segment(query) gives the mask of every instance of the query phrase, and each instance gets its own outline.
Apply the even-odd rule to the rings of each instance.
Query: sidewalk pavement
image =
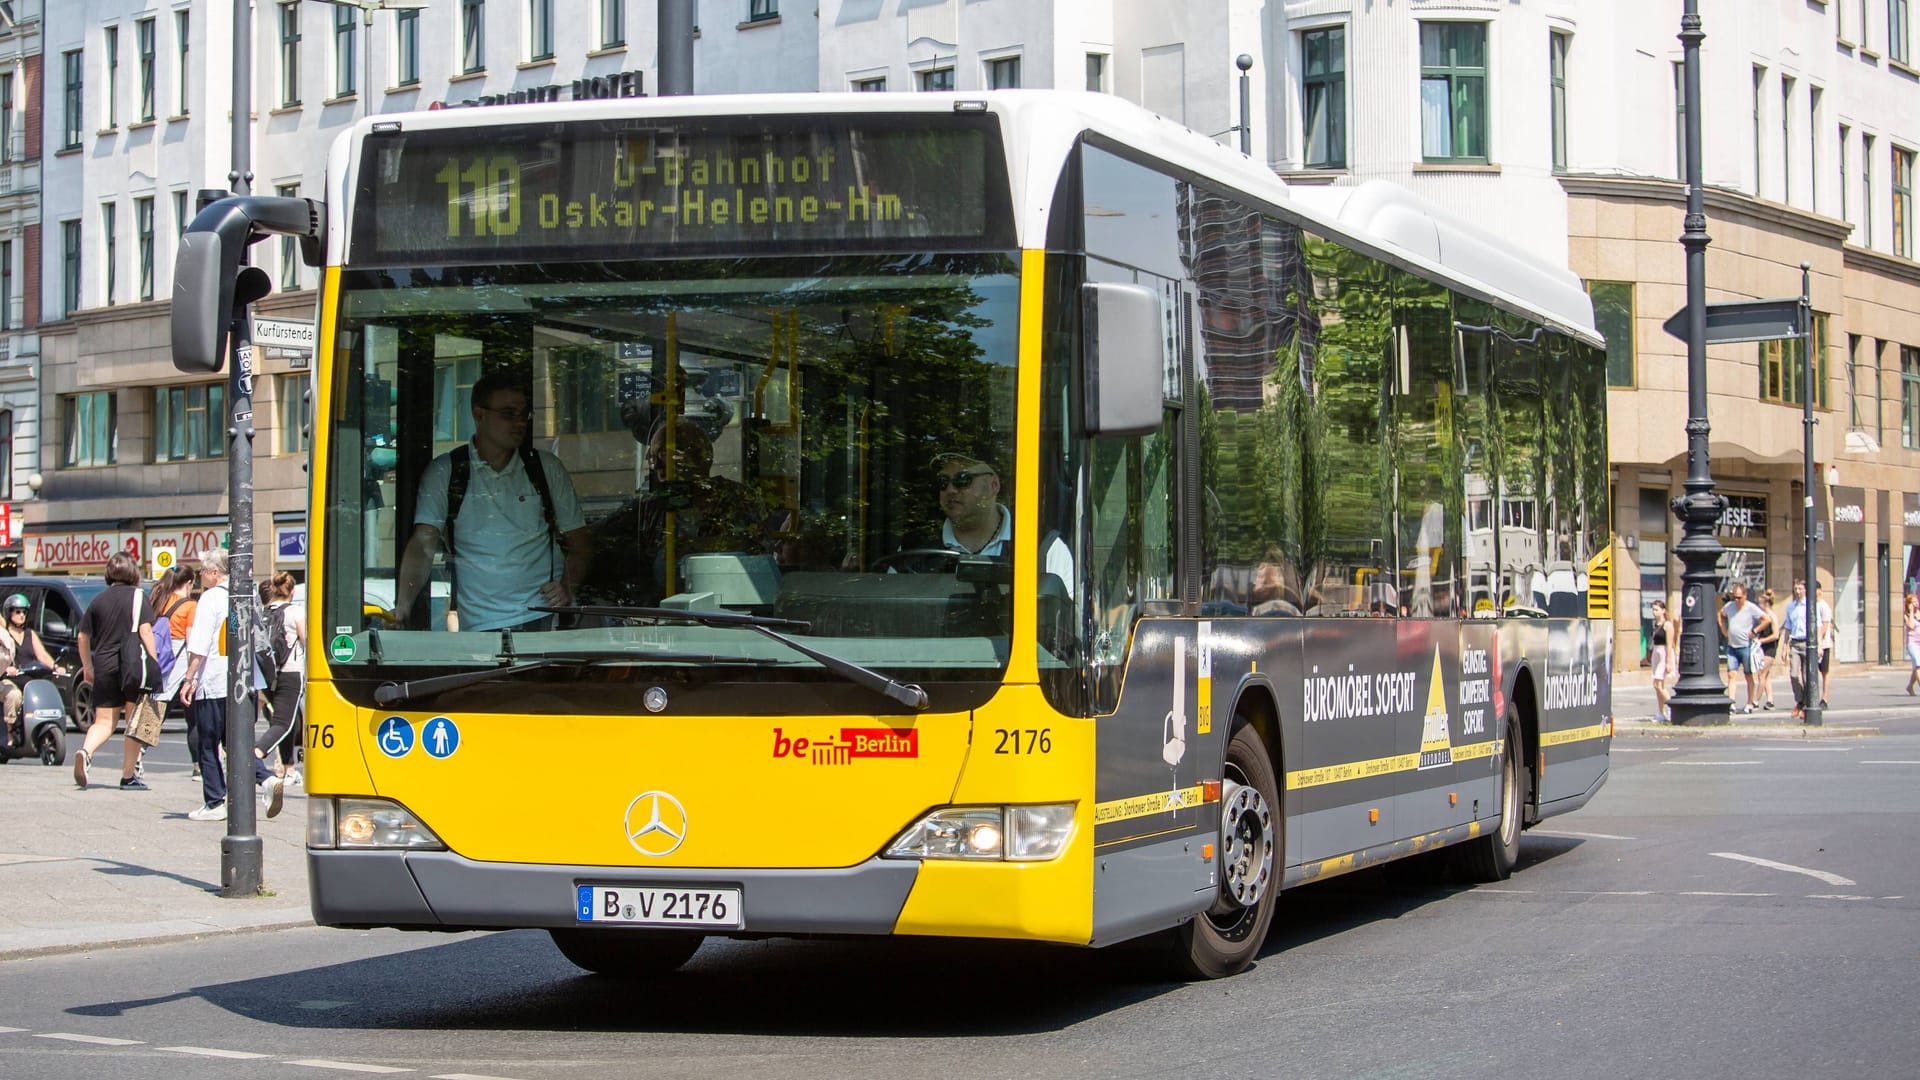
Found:
[[[263,896],[243,900],[220,897],[224,822],[195,822],[184,815],[201,804],[200,786],[184,764],[151,763],[147,771],[148,793],[117,790],[121,743],[118,735],[96,754],[95,783],[85,792],[75,788],[70,767],[47,768],[30,759],[0,766],[0,888],[0,960],[215,934],[311,925],[304,854],[305,790],[291,788],[280,817],[256,821],[263,844]],[[1820,729],[1791,720],[1787,681],[1780,677],[1774,690],[1781,709],[1735,717],[1737,724],[1701,728],[1654,724],[1652,687],[1628,674],[1615,682],[1616,733],[1626,736],[1770,735],[1854,737],[1879,733],[1870,720],[1919,701],[1904,694],[1906,669],[1860,668],[1837,674],[1828,695],[1831,706]],[[165,743],[183,737],[168,731]]]
[[[261,810],[256,829],[263,846],[263,896],[245,899],[221,898],[222,845],[227,823],[190,821],[185,813],[202,805],[200,781],[184,763],[168,765],[148,759],[146,792],[118,791],[123,738],[117,735],[95,754],[91,786],[83,792],[72,782],[71,755],[82,736],[69,732],[69,763],[48,768],[29,758],[0,765],[0,875],[0,960],[229,932],[311,925],[304,853],[306,806],[304,789],[290,788],[282,814],[269,821]],[[163,748],[184,738],[176,730],[163,733]]]

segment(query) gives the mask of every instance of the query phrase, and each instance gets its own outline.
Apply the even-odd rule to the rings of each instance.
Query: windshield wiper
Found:
[[[774,666],[782,662],[764,658],[737,657],[682,652],[644,653],[629,651],[550,653],[524,662],[415,680],[383,682],[374,689],[375,704],[387,706],[430,695],[550,667],[569,666],[587,666],[625,661],[655,663],[739,664],[753,666]]]
[[[533,608],[552,613],[618,618],[644,618],[695,623],[711,627],[730,627],[750,629],[805,656],[845,679],[916,711],[924,711],[930,704],[927,693],[917,685],[902,683],[872,669],[814,648],[778,632],[782,630],[805,632],[811,629],[811,624],[804,621],[733,612],[643,607],[584,605]]]

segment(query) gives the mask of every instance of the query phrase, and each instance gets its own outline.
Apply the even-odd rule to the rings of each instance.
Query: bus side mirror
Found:
[[[1153,433],[1162,426],[1164,379],[1160,299],[1155,292],[1137,285],[1114,283],[1088,283],[1081,287],[1086,392],[1085,411],[1087,435],[1140,436]]]
[[[302,198],[270,196],[239,196],[215,200],[197,214],[181,238],[176,258],[171,333],[173,359],[177,370],[192,373],[220,372],[224,364],[224,344],[236,303],[235,288],[247,247],[270,234],[295,235],[309,254],[316,252],[318,239],[324,235],[324,215],[321,204]]]

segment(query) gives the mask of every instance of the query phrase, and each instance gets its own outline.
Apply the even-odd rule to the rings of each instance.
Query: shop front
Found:
[[[1834,485],[1832,489],[1832,541],[1834,564],[1833,594],[1830,598],[1834,616],[1834,661],[1855,664],[1865,659],[1865,637],[1868,560],[1867,552],[1866,493],[1864,488]]]

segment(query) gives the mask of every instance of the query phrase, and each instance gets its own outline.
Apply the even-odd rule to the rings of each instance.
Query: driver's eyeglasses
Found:
[[[524,407],[517,409],[502,407],[497,408],[487,407],[481,407],[482,411],[492,413],[509,422],[517,422],[529,420],[533,414],[533,410],[529,407]]]
[[[984,471],[980,472],[962,471],[951,474],[944,474],[936,476],[934,482],[934,489],[937,493],[948,487],[963,491],[968,489],[976,478],[991,474]]]

